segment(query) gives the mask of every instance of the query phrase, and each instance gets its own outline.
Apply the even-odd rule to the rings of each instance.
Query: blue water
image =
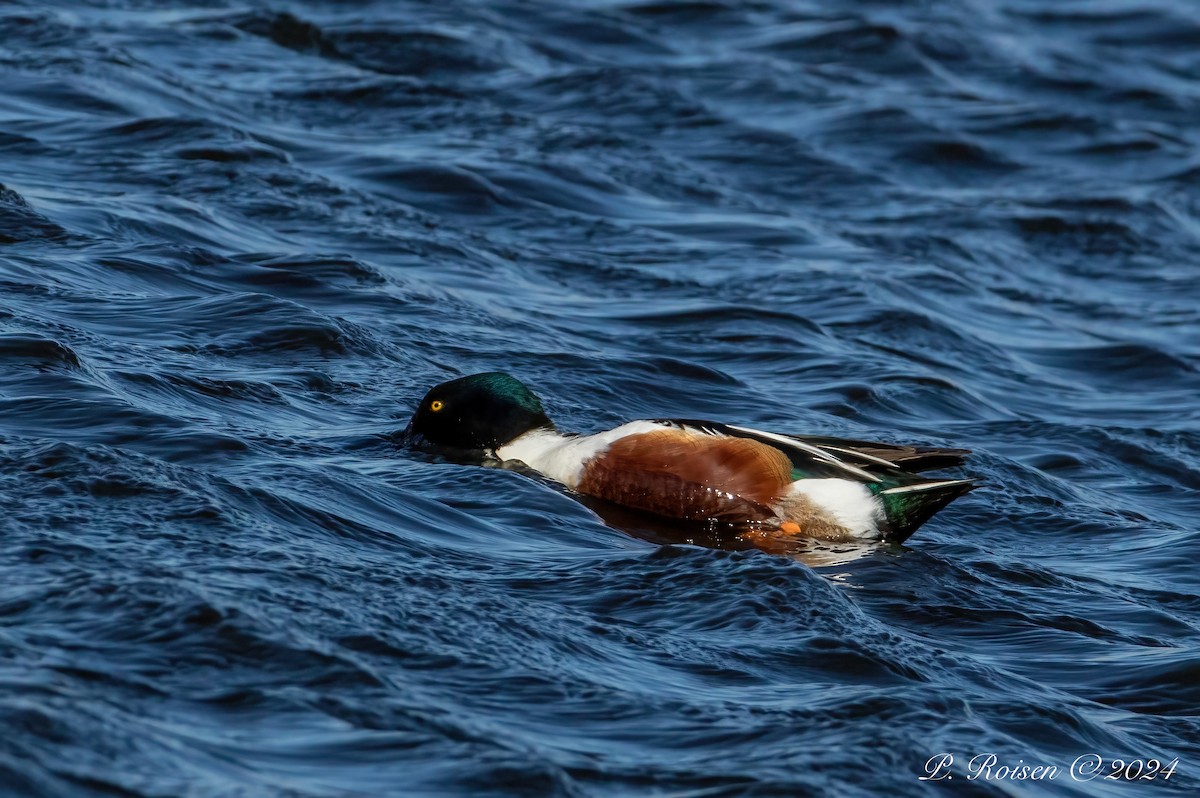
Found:
[[[802,0],[176,3],[16,1],[0,7],[0,794],[7,796],[559,796],[1196,795],[1200,776],[1200,6],[1171,0],[868,2]],[[904,546],[808,547],[789,556],[723,549],[636,517],[603,516],[553,486],[514,472],[441,462],[389,443],[428,386],[461,373],[508,370],[535,388],[562,429],[590,432],[635,417],[696,416],[781,431],[967,447],[984,486],[942,512]],[[1109,760],[1179,760],[1169,778],[1075,781],[1066,770],[1088,752]],[[1056,765],[1054,780],[968,779],[967,759],[990,751],[1001,764]],[[954,754],[954,780],[919,781],[931,756]]]

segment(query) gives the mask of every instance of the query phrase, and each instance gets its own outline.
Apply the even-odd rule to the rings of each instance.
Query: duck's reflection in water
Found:
[[[757,550],[788,557],[813,567],[842,566],[893,544],[870,541],[837,542],[754,532],[747,533],[733,525],[682,521],[660,517],[580,494],[573,494],[575,498],[598,515],[605,524],[638,539],[661,545],[692,545],[725,550]]]

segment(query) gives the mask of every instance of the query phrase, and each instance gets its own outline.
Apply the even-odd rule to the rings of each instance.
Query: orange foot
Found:
[[[802,531],[800,525],[794,521],[788,521],[780,522],[779,531],[790,535],[799,535]]]

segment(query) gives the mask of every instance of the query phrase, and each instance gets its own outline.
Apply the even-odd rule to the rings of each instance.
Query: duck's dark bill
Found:
[[[424,437],[413,431],[413,425],[411,419],[404,429],[391,434],[390,439],[398,446],[408,448],[420,448],[424,443]]]
[[[492,457],[491,453],[482,449],[465,449],[454,447],[449,447],[430,442],[420,433],[413,430],[411,421],[404,429],[393,433],[390,437],[392,443],[398,447],[416,450],[421,452],[439,456],[449,461],[477,465],[485,462]]]

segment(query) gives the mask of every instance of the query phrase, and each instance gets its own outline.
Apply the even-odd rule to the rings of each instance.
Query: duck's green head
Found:
[[[489,372],[460,378],[437,385],[424,396],[402,437],[411,444],[427,443],[448,448],[472,450],[493,450],[534,429],[554,427],[543,410],[540,400],[520,381],[503,372]]]

